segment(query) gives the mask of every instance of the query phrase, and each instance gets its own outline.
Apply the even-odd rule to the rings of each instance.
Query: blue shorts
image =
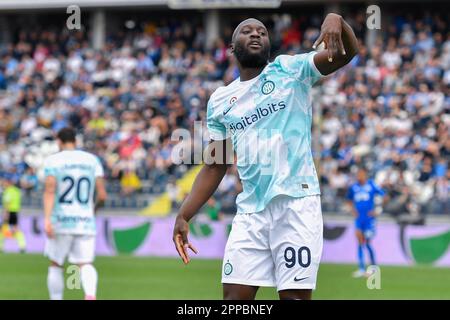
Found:
[[[355,219],[355,226],[357,230],[360,230],[366,239],[371,239],[374,237],[376,229],[376,223],[375,219],[365,220],[361,220],[357,219],[356,221]]]

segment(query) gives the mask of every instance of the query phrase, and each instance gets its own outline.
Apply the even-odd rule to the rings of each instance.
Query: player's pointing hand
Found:
[[[173,234],[173,240],[177,251],[180,256],[185,264],[189,264],[190,260],[188,252],[188,249],[191,249],[194,253],[198,253],[197,249],[188,241],[189,224],[182,215],[178,215],[175,224]]]
[[[339,51],[342,55],[346,55],[342,39],[342,17],[336,14],[330,13],[325,19],[321,27],[321,32],[318,39],[314,42],[313,49],[315,49],[324,41],[325,47],[328,51],[328,61],[333,62],[333,58]]]

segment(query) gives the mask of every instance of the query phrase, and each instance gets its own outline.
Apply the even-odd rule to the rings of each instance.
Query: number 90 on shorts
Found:
[[[222,283],[243,284],[243,285],[276,287],[278,291],[292,289],[315,289],[323,242],[323,224],[319,196],[310,196],[302,198],[285,197],[276,197],[262,212],[251,214],[239,214],[234,218],[231,232],[225,250],[222,274]]]

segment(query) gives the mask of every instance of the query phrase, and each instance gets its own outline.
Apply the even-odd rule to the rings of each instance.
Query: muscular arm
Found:
[[[191,219],[213,194],[222,180],[226,172],[227,168],[227,164],[212,164],[203,166],[196,178],[191,191],[183,203],[180,209],[179,215],[183,217],[187,222]]]
[[[213,194],[222,180],[227,170],[227,145],[229,146],[230,142],[228,139],[223,141],[214,141],[209,144],[208,148],[215,148],[215,150],[222,150],[223,156],[220,161],[216,161],[210,164],[204,165],[195,180],[191,191],[184,201],[177,216],[173,233],[173,240],[177,250],[182,259],[185,264],[189,263],[188,248],[189,248],[196,253],[198,251],[188,242],[188,237],[189,227],[188,223]]]
[[[349,63],[358,52],[358,41],[352,29],[344,19],[339,15],[333,13],[329,13],[322,24],[320,36],[314,44],[313,48],[315,49],[321,42],[325,43],[326,50],[321,51],[314,56],[314,62],[319,71],[324,75],[330,74]]]

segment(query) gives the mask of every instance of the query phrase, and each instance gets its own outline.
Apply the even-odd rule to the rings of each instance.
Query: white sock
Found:
[[[62,300],[63,298],[64,284],[63,269],[59,267],[54,266],[50,266],[48,270],[48,273],[47,282],[50,298],[52,300]]]
[[[81,266],[81,281],[83,289],[84,289],[85,297],[91,299],[96,297],[97,284],[98,278],[97,272],[93,265],[89,264],[88,264]]]

